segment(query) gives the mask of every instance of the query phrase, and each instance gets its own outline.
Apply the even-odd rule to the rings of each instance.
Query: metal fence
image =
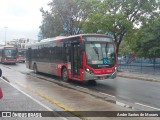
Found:
[[[137,58],[125,58],[119,57],[118,60],[118,70],[123,71],[135,72],[147,74],[160,75],[160,58],[153,59]]]

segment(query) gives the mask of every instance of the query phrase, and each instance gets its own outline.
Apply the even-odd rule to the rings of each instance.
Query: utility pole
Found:
[[[5,26],[4,29],[5,27],[5,47],[7,45],[6,36],[6,29],[9,28]]]

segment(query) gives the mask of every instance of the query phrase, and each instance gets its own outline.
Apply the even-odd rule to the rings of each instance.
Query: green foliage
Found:
[[[80,32],[87,33],[105,33],[107,32],[112,33],[115,43],[117,47],[117,55],[118,53],[119,47],[122,41],[125,40],[124,44],[130,44],[128,45],[123,45],[134,49],[136,48],[143,49],[137,46],[140,45],[147,39],[153,37],[153,34],[148,35],[147,37],[145,36],[146,31],[142,30],[139,33],[138,26],[146,26],[153,20],[157,17],[159,13],[157,10],[159,7],[159,0],[53,0],[48,4],[51,10],[46,11],[41,9],[43,19],[42,24],[40,27],[42,32],[43,37],[52,37],[57,36],[61,34],[66,35],[72,35],[82,33]],[[153,53],[157,54],[159,48],[155,47],[154,49],[150,49],[149,53]],[[142,50],[137,54],[142,55]],[[151,45],[151,44],[149,39],[147,44]],[[137,39],[142,39],[139,41],[134,41]],[[144,34],[142,31],[145,31]]]
[[[130,46],[127,41],[122,41],[122,42],[119,48],[119,53],[117,54],[121,56],[128,55],[131,51],[132,53],[132,50]]]
[[[155,14],[159,4],[157,3],[160,1],[154,0],[103,0],[96,6],[95,7],[95,11],[94,11],[89,15],[87,20],[84,22],[83,23],[83,30],[88,33],[88,32],[92,32],[96,33],[97,31],[102,30],[104,33],[109,32],[113,33],[114,39],[117,46],[117,54],[118,52],[119,46],[122,41],[127,35],[130,36],[134,36],[130,33],[133,31],[134,31],[135,27],[141,23],[143,24],[144,23],[148,20],[152,18]]]
[[[50,8],[50,10],[48,11],[44,11],[43,8],[41,10],[43,18],[42,25],[40,26],[42,33],[44,37],[49,37],[56,36],[61,34],[66,35],[70,35],[79,34],[81,31],[81,26],[82,28],[81,21],[86,20],[88,13],[92,11],[93,4],[94,4],[98,1],[96,0],[51,0],[53,1],[48,4]]]
[[[41,28],[43,38],[50,38],[56,36],[58,36],[60,32],[61,30],[62,32],[62,28],[63,27],[59,26],[61,24],[60,20],[58,26],[56,23],[58,22],[58,18],[57,20],[56,17],[55,17],[47,11],[44,11],[42,7],[41,10],[43,19],[42,24],[40,27],[40,30]]]
[[[156,19],[142,27],[139,31],[137,35],[138,36],[136,42],[136,44],[134,48],[137,55],[142,57],[146,57],[153,58],[160,57],[160,17]]]

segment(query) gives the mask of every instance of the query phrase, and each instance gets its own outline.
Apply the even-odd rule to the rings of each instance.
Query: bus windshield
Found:
[[[5,49],[4,52],[5,56],[9,58],[16,58],[17,56],[17,50],[15,49]]]
[[[22,57],[25,57],[25,51],[19,51],[18,54],[19,55]]]
[[[110,67],[111,67],[115,65],[116,61],[116,57],[115,53],[114,46],[112,43],[104,42],[87,42],[85,45],[86,52],[87,62],[88,65],[94,68]]]

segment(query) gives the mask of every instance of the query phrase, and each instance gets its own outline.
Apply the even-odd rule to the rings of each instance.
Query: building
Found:
[[[28,39],[22,38],[18,39],[14,39],[11,41],[7,41],[7,45],[9,45],[14,46],[18,48],[24,48],[25,49],[28,44],[32,44],[38,42],[37,40]]]

